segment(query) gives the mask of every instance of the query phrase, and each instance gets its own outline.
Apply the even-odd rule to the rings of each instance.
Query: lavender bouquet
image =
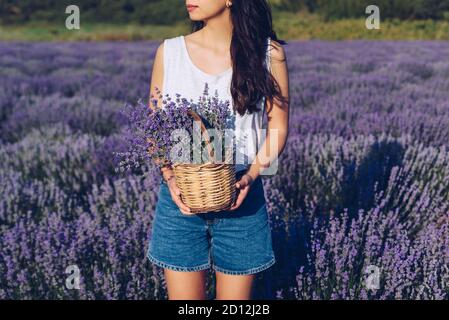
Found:
[[[152,163],[160,167],[168,164],[189,163],[205,163],[228,162],[234,157],[233,138],[230,143],[222,143],[228,130],[234,128],[234,116],[228,100],[220,100],[216,91],[212,97],[209,93],[209,88],[206,82],[202,96],[196,102],[187,99],[176,93],[175,99],[167,93],[164,97],[156,87],[157,97],[151,96],[149,107],[139,100],[136,105],[126,104],[122,112],[128,120],[124,135],[128,150],[124,152],[113,152],[120,159],[116,172],[123,172]],[[205,152],[208,140],[212,152]],[[201,133],[201,124],[207,131],[207,135]],[[162,107],[157,106],[158,97],[162,102]],[[201,155],[200,160],[194,155]]]

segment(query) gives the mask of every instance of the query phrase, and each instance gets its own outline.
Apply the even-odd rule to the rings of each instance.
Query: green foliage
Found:
[[[316,9],[317,5],[316,0],[271,0],[269,1],[273,9],[273,10],[288,11],[294,11],[303,10],[305,9],[311,12],[312,12]]]
[[[3,23],[9,24],[38,21],[59,22],[64,21],[67,16],[64,9],[71,4],[75,4],[79,6],[81,13],[81,19],[86,22],[123,23],[138,23],[166,25],[175,23],[186,18],[187,16],[183,1],[177,0],[116,0],[112,1],[106,0],[79,0],[75,1],[65,0],[20,0],[20,2],[13,0],[2,0],[0,3],[0,18]]]
[[[75,1],[69,0],[1,0],[0,5],[0,21],[4,24],[21,24],[25,22],[63,22],[66,18],[65,8],[69,5],[76,3],[80,8],[82,22],[115,24],[119,25],[130,24],[173,25],[182,21],[187,21],[187,14],[182,0],[79,0]],[[437,20],[448,19],[449,5],[449,0],[269,0],[275,13],[280,12],[296,12],[301,11],[316,12],[321,15],[327,20],[334,20],[352,18],[358,19],[366,17],[365,9],[369,5],[377,5],[380,9],[382,19],[432,19]]]
[[[449,8],[449,0],[271,0],[270,2],[274,10],[289,11],[307,10],[310,12],[317,12],[321,14],[327,19],[360,18],[364,16],[366,7],[370,5],[377,5],[380,9],[382,18],[415,19],[446,19]]]
[[[275,30],[282,39],[291,40],[297,39],[306,40],[314,39],[333,40],[353,40],[358,39],[381,40],[449,40],[449,20],[409,20],[387,19],[381,21],[381,30],[366,30],[364,17],[356,19],[351,18],[339,20],[325,21],[321,15],[302,12],[281,12],[277,11],[274,15],[274,22]],[[150,40],[160,40],[167,38],[189,33],[191,29],[188,20],[170,25],[160,25],[148,24],[142,25],[134,23],[111,24],[82,22],[82,29],[74,31],[68,30],[60,23],[23,23],[19,25],[0,25],[0,41],[8,40],[39,41],[107,41],[116,40],[127,41]]]
[[[320,13],[327,19],[359,18],[365,16],[365,10],[368,5],[377,5],[380,9],[382,18],[415,19],[446,19],[449,8],[449,0],[271,0],[272,5],[275,10],[294,11],[306,9],[310,12],[316,11]]]
[[[314,0],[319,12],[320,12],[328,19],[359,18],[365,14],[365,8],[370,5],[377,5],[380,9],[382,18],[415,19],[444,19],[444,10],[449,10],[449,0],[369,0]]]

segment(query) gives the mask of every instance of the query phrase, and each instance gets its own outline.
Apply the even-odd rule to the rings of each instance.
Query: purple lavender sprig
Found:
[[[205,146],[204,142],[197,145],[193,143],[194,118],[191,116],[191,112],[196,112],[201,118],[207,129],[215,129],[219,137],[223,137],[224,130],[234,128],[229,100],[220,100],[217,91],[213,97],[208,94],[208,86],[206,82],[204,92],[195,103],[179,94],[173,99],[168,93],[163,96],[157,88],[158,97],[151,96],[149,107],[139,100],[136,105],[126,104],[122,112],[128,120],[128,124],[123,133],[129,149],[125,152],[114,152],[120,160],[116,172],[122,172],[138,168],[145,164],[153,163],[159,166],[173,163],[172,154],[173,147],[181,142],[190,144],[190,161],[194,152],[201,151]],[[180,141],[173,138],[173,132],[180,129],[185,129],[188,134],[187,140]],[[161,106],[156,105],[161,100]]]

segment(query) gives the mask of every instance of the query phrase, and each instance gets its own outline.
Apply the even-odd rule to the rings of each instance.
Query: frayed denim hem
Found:
[[[270,261],[258,267],[257,267],[242,271],[229,270],[218,267],[214,265],[213,266],[213,270],[221,272],[226,274],[237,275],[247,275],[257,273],[267,269],[276,263],[276,259],[273,257]]]
[[[198,271],[208,269],[211,267],[210,263],[204,264],[199,266],[191,267],[181,267],[168,264],[159,260],[155,258],[149,253],[148,252],[147,257],[149,261],[160,267],[176,271],[187,272]]]

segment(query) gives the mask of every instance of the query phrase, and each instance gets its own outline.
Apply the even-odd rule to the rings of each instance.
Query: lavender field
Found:
[[[264,178],[277,264],[257,277],[255,298],[270,299],[449,299],[449,42],[293,42],[286,46],[290,69],[292,101],[290,137],[276,176]],[[163,299],[167,297],[162,270],[147,261],[146,254],[160,177],[152,167],[122,175],[115,172],[116,160],[111,152],[125,150],[123,135],[125,122],[119,111],[125,103],[147,98],[152,59],[157,43],[15,43],[1,42],[0,51],[0,299]],[[81,278],[79,290],[66,288],[66,267],[79,266]],[[378,288],[367,286],[368,266],[376,266],[381,273]],[[213,296],[213,278],[209,277],[209,294]]]

